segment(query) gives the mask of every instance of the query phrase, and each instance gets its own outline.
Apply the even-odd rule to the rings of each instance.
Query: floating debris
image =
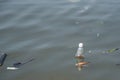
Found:
[[[6,68],[9,70],[18,70],[20,66],[21,66],[30,62],[34,60],[34,58],[31,59],[23,63],[19,62],[13,64],[13,66],[9,67]]]
[[[120,49],[120,48],[114,48],[106,51],[108,52],[106,53],[111,53],[116,51]]]
[[[85,58],[83,54],[83,43],[79,43],[79,48],[78,46],[77,53],[75,55],[76,61],[77,59],[75,66],[77,67],[79,71],[83,68],[83,66],[89,63],[90,62],[85,62],[84,59]]]
[[[19,62],[13,64],[14,67],[19,67],[30,62],[34,60],[34,58],[31,59],[23,63]]]
[[[75,53],[75,58],[79,59],[83,59],[84,58],[83,53],[83,43],[79,43],[79,47],[78,47],[76,55]]]
[[[2,66],[7,56],[8,55],[2,52],[1,54],[0,52],[0,66]]]
[[[83,49],[83,43],[79,43],[79,48],[78,46],[77,53],[75,55],[76,61],[77,63],[84,60]]]
[[[20,68],[14,67],[7,67],[7,70],[18,70]]]

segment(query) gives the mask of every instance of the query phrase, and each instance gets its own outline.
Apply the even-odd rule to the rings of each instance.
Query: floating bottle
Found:
[[[83,43],[79,43],[79,46],[75,55],[75,58],[80,59],[84,59],[83,52]]]

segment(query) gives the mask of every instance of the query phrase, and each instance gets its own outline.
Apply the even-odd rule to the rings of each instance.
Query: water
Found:
[[[120,62],[120,56],[119,52],[111,54],[100,54],[105,50],[113,48],[117,48],[120,47],[119,43],[120,41],[120,36],[119,38],[120,30],[119,24],[120,19],[119,0],[59,0],[61,1],[55,0],[1,0],[0,3],[0,49],[4,52],[8,54],[7,58],[4,64],[0,69],[0,80],[32,80],[36,79],[43,80],[96,80],[112,80],[116,79],[119,80],[120,78],[119,73],[120,75],[120,66],[116,66],[115,64]],[[81,41],[85,46],[85,60],[91,62],[87,67],[83,68],[83,70],[79,72],[75,66],[75,61],[74,56],[76,52],[78,45]],[[11,71],[5,68],[11,65],[16,62],[24,62],[32,58],[35,58],[35,60],[23,66],[21,66],[19,70]],[[90,49],[90,51],[94,53],[88,53]]]

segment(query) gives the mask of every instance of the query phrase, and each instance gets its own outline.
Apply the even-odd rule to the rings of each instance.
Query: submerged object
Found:
[[[7,67],[8,70],[16,70],[20,68],[14,67]]]
[[[14,67],[18,67],[22,65],[22,63],[20,62],[15,63],[13,65]]]
[[[115,51],[119,50],[119,48],[114,48],[109,50],[106,52],[111,53]]]
[[[19,67],[23,65],[28,63],[29,62],[33,61],[35,59],[33,58],[23,63],[19,62],[13,64],[13,67]]]
[[[0,53],[0,66],[2,66],[7,56],[8,55],[4,53]]]
[[[91,62],[80,61],[82,62],[80,62],[75,64],[75,65],[78,69],[80,71],[83,67],[89,63]]]
[[[9,67],[7,67],[7,70],[18,70],[20,66],[24,65],[25,64],[34,60],[34,58],[31,59],[23,63],[19,62],[13,64],[13,66]]]
[[[75,54],[75,58],[80,59],[84,59],[83,52],[83,43],[79,43],[79,46],[77,50],[77,53]]]

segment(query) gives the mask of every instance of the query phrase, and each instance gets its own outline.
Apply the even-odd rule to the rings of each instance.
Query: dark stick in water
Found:
[[[33,58],[23,63],[19,62],[13,64],[14,67],[19,67],[32,61],[36,59]]]
[[[0,66],[2,66],[7,56],[8,55],[4,53],[0,53]]]

